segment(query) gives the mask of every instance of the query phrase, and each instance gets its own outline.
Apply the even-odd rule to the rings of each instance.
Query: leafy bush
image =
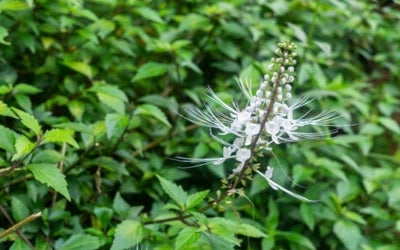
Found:
[[[130,248],[167,249],[399,249],[400,217],[400,156],[399,95],[400,36],[397,31],[400,18],[397,4],[391,2],[337,1],[197,1],[39,0],[2,0],[0,7],[0,232],[33,214],[41,212],[41,216],[26,224],[17,232],[0,239],[1,247],[8,249],[119,249]],[[212,209],[208,197],[217,199],[221,182],[233,169],[231,165],[183,169],[186,165],[172,160],[175,156],[206,157],[220,155],[223,149],[207,132],[179,116],[189,104],[202,104],[208,84],[225,103],[246,100],[238,94],[235,77],[251,80],[255,86],[264,74],[277,41],[294,40],[298,46],[298,66],[293,95],[306,95],[315,99],[308,108],[335,111],[342,118],[336,121],[339,131],[323,141],[305,141],[283,144],[273,150],[276,157],[259,157],[260,165],[283,166],[274,175],[280,184],[319,202],[306,203],[270,189],[267,182],[258,175],[248,183],[243,196],[229,197]]]

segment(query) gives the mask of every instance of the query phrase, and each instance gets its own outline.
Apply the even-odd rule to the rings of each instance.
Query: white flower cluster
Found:
[[[309,102],[307,98],[302,98],[289,104],[292,97],[292,85],[294,78],[295,53],[296,45],[288,42],[278,43],[278,48],[275,52],[277,57],[271,59],[271,64],[267,67],[271,74],[265,74],[262,82],[254,95],[250,83],[239,80],[239,87],[248,100],[246,108],[240,109],[236,103],[230,106],[225,103],[209,88],[209,99],[217,105],[209,105],[203,110],[192,108],[187,111],[189,120],[197,124],[219,130],[221,135],[232,134],[237,138],[231,143],[226,142],[210,133],[214,138],[223,144],[223,156],[219,158],[189,158],[179,157],[178,160],[195,163],[193,167],[211,163],[215,165],[221,164],[228,159],[236,159],[239,164],[233,171],[239,173],[255,153],[261,149],[271,150],[271,144],[277,144],[297,141],[304,138],[318,138],[322,134],[300,132],[299,128],[309,125],[327,125],[334,117],[330,112],[324,112],[312,118],[306,118],[307,113],[299,118],[294,118],[294,111],[304,106]],[[272,168],[268,167],[266,172],[263,176],[269,182],[271,187],[280,189],[300,198],[272,181]]]

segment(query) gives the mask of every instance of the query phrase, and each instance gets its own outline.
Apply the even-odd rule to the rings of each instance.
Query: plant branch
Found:
[[[14,224],[14,223],[10,216],[7,212],[2,205],[0,205],[0,209],[3,214],[12,225],[11,227],[0,233],[0,239],[6,236],[11,233],[16,232],[24,241],[31,249],[36,249],[23,233],[19,231],[19,229],[27,224],[40,217],[43,214],[40,212],[36,213],[29,216],[24,219],[16,224]]]

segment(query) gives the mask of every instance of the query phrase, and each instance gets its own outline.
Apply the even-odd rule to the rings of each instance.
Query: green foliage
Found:
[[[398,30],[400,15],[395,1],[221,1],[129,1],[1,0],[0,5],[0,206],[0,232],[11,226],[7,216],[17,222],[40,210],[42,217],[26,225],[20,230],[28,243],[14,233],[0,239],[0,249],[28,249],[30,244],[39,249],[362,249],[398,249],[400,224],[400,125],[400,72],[400,36]],[[271,189],[263,178],[255,176],[240,195],[232,194],[215,207],[210,203],[221,198],[221,181],[233,168],[228,160],[225,165],[183,169],[188,166],[170,159],[177,155],[191,157],[213,157],[222,153],[222,148],[207,132],[180,118],[188,104],[202,104],[207,84],[227,103],[243,101],[235,85],[235,76],[244,77],[257,85],[273,53],[274,45],[281,40],[293,40],[298,46],[298,69],[293,93],[309,96],[317,101],[309,104],[312,111],[332,110],[341,116],[336,122],[339,131],[328,133],[326,141],[310,141],[281,145],[271,154],[258,159],[263,166],[282,166],[274,172],[274,181],[319,202],[303,203]]]

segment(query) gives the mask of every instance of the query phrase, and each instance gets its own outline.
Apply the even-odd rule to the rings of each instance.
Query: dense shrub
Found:
[[[343,1],[250,1],[236,0],[228,1],[38,0],[1,0],[0,8],[0,232],[34,213],[41,212],[41,217],[23,226],[18,233],[9,234],[0,240],[0,248],[9,249],[122,249],[126,248],[163,249],[394,249],[400,248],[400,147],[400,105],[400,64],[399,5],[391,2]],[[313,111],[333,110],[342,117],[334,122],[339,130],[323,140],[283,144],[273,150],[277,158],[267,155],[259,160],[262,165],[282,166],[276,173],[277,182],[311,199],[320,200],[316,203],[306,203],[271,189],[263,178],[255,176],[244,189],[245,194],[225,199],[219,208],[207,208],[207,197],[216,198],[222,179],[231,173],[231,165],[183,169],[186,165],[172,160],[175,156],[206,157],[222,154],[222,146],[210,137],[209,131],[192,124],[180,116],[187,105],[201,105],[206,87],[210,86],[226,102],[243,101],[235,82],[236,76],[251,80],[256,86],[266,69],[278,41],[293,40],[298,44],[298,69],[293,94],[299,96],[306,95],[316,99],[309,104]]]

